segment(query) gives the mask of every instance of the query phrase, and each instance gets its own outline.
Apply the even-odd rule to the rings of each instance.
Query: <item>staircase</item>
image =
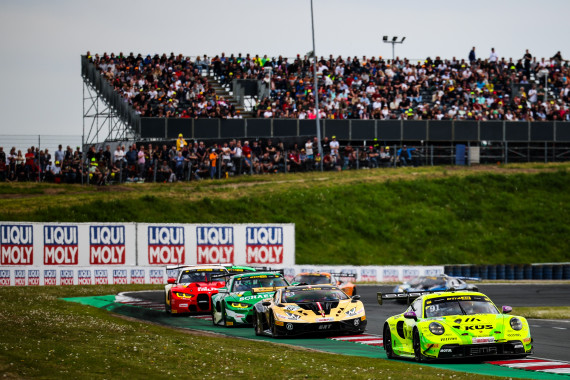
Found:
[[[239,111],[243,118],[252,118],[254,114],[250,111],[246,111],[244,107],[238,103],[236,99],[233,97],[233,93],[229,91],[229,86],[224,87],[217,79],[214,75],[208,74],[204,71],[203,76],[207,79],[209,83],[215,91],[217,96],[223,96],[227,103],[231,104],[235,107],[236,111],[240,110]]]

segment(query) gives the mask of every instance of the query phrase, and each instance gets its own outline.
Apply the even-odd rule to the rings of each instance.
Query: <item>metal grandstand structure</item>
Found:
[[[136,140],[140,138],[140,118],[134,111],[130,105],[117,93],[86,56],[82,56],[83,98],[83,145],[92,145],[107,142],[130,141]]]

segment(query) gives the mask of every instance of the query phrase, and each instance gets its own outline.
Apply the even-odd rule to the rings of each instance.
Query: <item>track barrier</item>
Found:
[[[535,263],[531,264],[507,264],[485,265],[474,265],[470,264],[458,265],[444,265],[444,273],[453,276],[478,277],[484,280],[527,280],[531,279],[536,280],[570,280],[570,263]]]

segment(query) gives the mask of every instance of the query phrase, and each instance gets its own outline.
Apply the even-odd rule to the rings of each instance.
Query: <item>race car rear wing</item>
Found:
[[[336,272],[331,272],[330,274],[335,276],[338,277],[350,277],[356,279],[357,275],[354,273]]]
[[[382,305],[384,301],[389,301],[406,300],[408,305],[413,301],[419,297],[425,294],[429,294],[438,292],[440,291],[419,291],[415,292],[409,292],[389,293],[385,293],[377,292],[377,300],[380,305]]]
[[[243,275],[245,273],[253,273],[248,271],[244,272],[243,271],[237,272],[232,272],[231,269],[229,273],[211,276],[212,279],[219,278],[225,278],[226,280],[231,277],[239,275]],[[279,273],[284,276],[284,269],[273,269],[265,267],[254,267],[252,268],[256,268],[257,271],[262,272],[272,272]]]

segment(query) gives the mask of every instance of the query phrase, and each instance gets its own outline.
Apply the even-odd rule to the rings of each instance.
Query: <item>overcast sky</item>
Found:
[[[0,62],[0,136],[17,134],[82,135],[83,90],[79,57],[87,51],[94,53],[180,53],[191,56],[242,53],[293,56],[312,51],[310,0],[265,1],[238,0],[166,1],[136,0],[0,0],[0,35],[2,58]],[[560,50],[564,58],[570,58],[570,23],[568,19],[570,0],[481,0],[472,2],[452,0],[419,0],[397,1],[369,0],[314,0],[316,50],[318,55],[368,56],[392,57],[392,45],[383,43],[381,35],[406,36],[405,43],[396,46],[396,56],[419,59],[431,56],[466,58],[473,45],[479,57],[487,58],[492,46],[501,57],[520,59],[527,47],[535,57],[550,57]]]

